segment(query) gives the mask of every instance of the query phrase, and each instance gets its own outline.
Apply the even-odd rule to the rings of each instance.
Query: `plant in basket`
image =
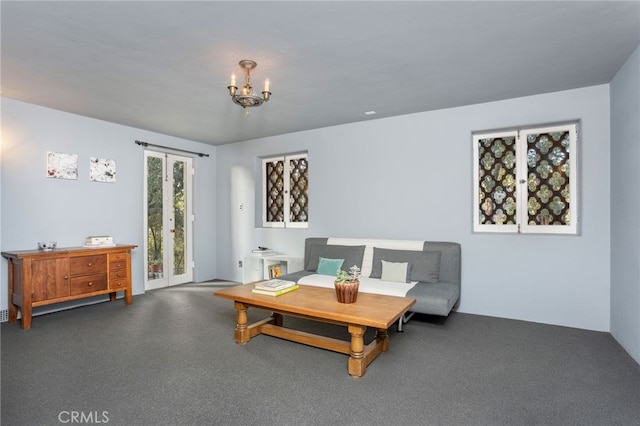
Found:
[[[360,268],[355,265],[349,269],[349,273],[343,270],[339,270],[334,283],[338,302],[343,303],[352,303],[356,302],[359,286]]]

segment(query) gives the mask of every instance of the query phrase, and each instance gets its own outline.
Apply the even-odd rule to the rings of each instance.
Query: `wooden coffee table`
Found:
[[[389,344],[387,329],[401,317],[416,301],[412,298],[387,296],[367,293],[358,293],[357,303],[349,304],[338,303],[334,289],[300,285],[300,289],[278,296],[261,295],[252,293],[253,283],[226,288],[215,292],[215,296],[233,300],[237,315],[237,323],[234,337],[237,344],[245,344],[256,335],[264,334],[320,348],[350,355],[348,362],[348,371],[351,376],[360,377],[365,374],[367,366],[382,352],[386,352]],[[316,321],[346,326],[351,336],[350,342],[295,330],[283,326],[283,315],[293,316]],[[272,311],[272,316],[250,325],[247,324],[247,310],[251,307]],[[375,339],[365,347],[364,334],[368,326],[376,329]]]

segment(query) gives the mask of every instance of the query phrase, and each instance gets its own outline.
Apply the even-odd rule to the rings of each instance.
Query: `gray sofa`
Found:
[[[461,245],[453,242],[438,242],[422,241],[325,238],[314,237],[305,239],[304,270],[287,274],[283,278],[304,284],[303,277],[316,273],[319,257],[338,258],[345,259],[342,269],[347,270],[355,264],[361,268],[364,276],[380,278],[381,259],[393,262],[408,262],[411,266],[411,281],[419,281],[405,295],[415,298],[416,302],[409,314],[399,320],[398,329],[402,332],[402,325],[408,321],[414,313],[446,316],[459,304],[461,281]]]

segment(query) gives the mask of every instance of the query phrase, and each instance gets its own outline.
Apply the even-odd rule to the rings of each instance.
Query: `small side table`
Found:
[[[266,256],[259,254],[252,253],[245,256],[243,268],[243,283],[249,283],[265,279],[269,279],[269,265],[280,264],[282,267],[282,273],[285,274],[299,271],[303,269],[304,257],[286,254],[275,254]]]

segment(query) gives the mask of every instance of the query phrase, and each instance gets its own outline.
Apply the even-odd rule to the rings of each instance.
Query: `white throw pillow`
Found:
[[[409,282],[410,270],[410,266],[408,262],[389,262],[381,259],[382,265],[381,280],[385,281],[400,282],[404,283]]]

